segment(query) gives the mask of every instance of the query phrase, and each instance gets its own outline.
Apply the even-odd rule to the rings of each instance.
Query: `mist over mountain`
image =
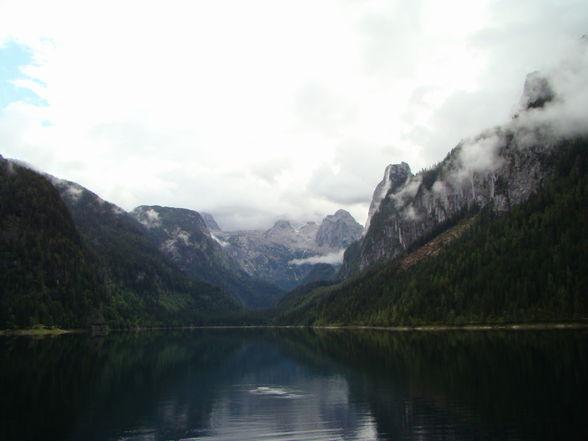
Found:
[[[339,210],[333,215],[326,216],[319,226],[311,221],[295,229],[288,220],[278,220],[269,230],[257,230],[222,232],[214,233],[223,244],[224,250],[251,276],[273,283],[285,290],[290,290],[301,284],[313,269],[313,265],[321,263],[340,267],[344,249],[351,243],[361,237],[363,229],[346,210]]]
[[[447,222],[452,222],[473,210],[489,206],[497,212],[505,212],[525,201],[549,180],[553,172],[553,157],[562,141],[588,133],[588,119],[577,97],[587,98],[584,76],[586,72],[584,47],[584,56],[550,75],[533,72],[527,76],[518,110],[509,124],[490,129],[474,137],[464,140],[448,154],[444,160],[430,168],[413,175],[407,163],[389,165],[382,180],[375,190],[370,208],[365,236],[347,252],[340,277],[346,277],[366,269],[380,261],[400,255],[420,238]]]
[[[588,205],[588,115],[586,111],[588,61],[585,47],[576,59],[572,59],[555,71],[547,73],[533,72],[527,76],[518,108],[510,122],[462,141],[438,164],[413,175],[407,163],[387,165],[383,180],[375,189],[364,236],[346,250],[338,284],[311,284],[289,294],[280,305],[281,311],[274,320],[279,323],[335,324],[391,326],[400,324],[465,323],[524,321],[579,320],[588,312],[586,209]]]
[[[110,325],[118,327],[200,324],[223,317],[231,323],[329,323],[377,324],[506,320],[570,320],[585,316],[588,250],[585,238],[588,117],[587,51],[584,45],[578,55],[551,72],[532,72],[526,77],[521,98],[509,122],[460,141],[438,164],[414,174],[406,162],[386,165],[383,179],[374,190],[365,229],[345,210],[338,210],[318,223],[299,224],[283,218],[266,230],[223,231],[210,214],[175,207],[141,206],[129,213],[78,184],[42,174],[21,163],[0,158],[0,202],[2,290],[0,298],[0,326],[23,327],[40,323],[63,326]],[[279,305],[273,318],[258,312],[245,313],[241,310],[270,308]]]

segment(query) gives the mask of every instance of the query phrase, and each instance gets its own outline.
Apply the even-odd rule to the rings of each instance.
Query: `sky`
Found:
[[[372,194],[387,164],[407,161],[414,172],[436,164],[462,139],[510,120],[517,108],[527,72],[555,70],[588,30],[588,5],[587,1],[397,0],[100,0],[0,0],[0,155],[29,163],[35,168],[78,183],[128,211],[139,205],[175,206],[212,213],[224,230],[268,228],[277,218],[296,222],[317,221],[343,207],[361,223],[365,222]]]

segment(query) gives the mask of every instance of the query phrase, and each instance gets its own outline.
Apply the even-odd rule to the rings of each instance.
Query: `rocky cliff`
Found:
[[[226,244],[224,249],[250,276],[273,283],[285,290],[290,290],[302,283],[311,272],[315,264],[322,263],[339,265],[343,249],[361,236],[363,229],[346,210],[339,210],[333,215],[327,216],[319,225],[314,222],[309,222],[295,229],[288,220],[279,220],[268,230],[258,230],[223,232],[214,232],[219,240]]]
[[[496,211],[505,211],[526,200],[548,179],[552,172],[551,156],[561,140],[547,110],[559,100],[548,80],[537,73],[528,75],[521,101],[521,109],[509,124],[488,130],[476,137],[464,140],[447,155],[445,159],[433,167],[413,175],[406,163],[388,165],[382,182],[376,188],[370,208],[365,236],[346,251],[340,277],[346,277],[386,259],[397,256],[427,235],[431,235],[472,212],[486,206]]]

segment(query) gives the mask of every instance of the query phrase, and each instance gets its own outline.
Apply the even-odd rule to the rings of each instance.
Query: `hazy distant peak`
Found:
[[[288,220],[280,220],[276,221],[272,228],[267,231],[276,230],[294,230],[292,226]]]
[[[520,102],[520,107],[521,111],[544,107],[544,105],[550,102],[555,98],[555,94],[548,79],[544,75],[537,71],[528,74],[526,77]]]
[[[333,249],[338,249],[345,248],[353,242],[361,237],[364,228],[358,223],[357,223],[350,213],[340,208],[335,214],[326,216],[322,222],[316,234],[316,244],[320,247],[327,247]]]

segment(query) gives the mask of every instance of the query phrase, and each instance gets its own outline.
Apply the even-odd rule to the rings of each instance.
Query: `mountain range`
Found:
[[[19,162],[0,158],[0,221],[2,248],[0,254],[0,328],[33,326],[39,324],[72,327],[102,326],[125,327],[241,323],[378,325],[583,320],[588,313],[588,130],[574,118],[574,108],[566,105],[569,95],[561,93],[548,77],[536,72],[527,76],[519,107],[510,122],[459,142],[440,163],[414,174],[407,163],[389,164],[373,194],[365,230],[343,209],[317,223],[298,225],[280,219],[268,230],[223,231],[211,214],[176,207],[140,206],[129,213],[75,183],[33,171]]]
[[[279,220],[268,230],[235,231],[229,232],[216,231],[214,234],[223,245],[227,253],[251,276],[268,281],[287,291],[296,287],[310,274],[315,264],[332,264],[336,270],[340,266],[344,249],[350,244],[359,239],[363,233],[363,229],[346,210],[338,210],[335,214],[326,216],[319,225],[311,221],[295,229],[288,220]]]

